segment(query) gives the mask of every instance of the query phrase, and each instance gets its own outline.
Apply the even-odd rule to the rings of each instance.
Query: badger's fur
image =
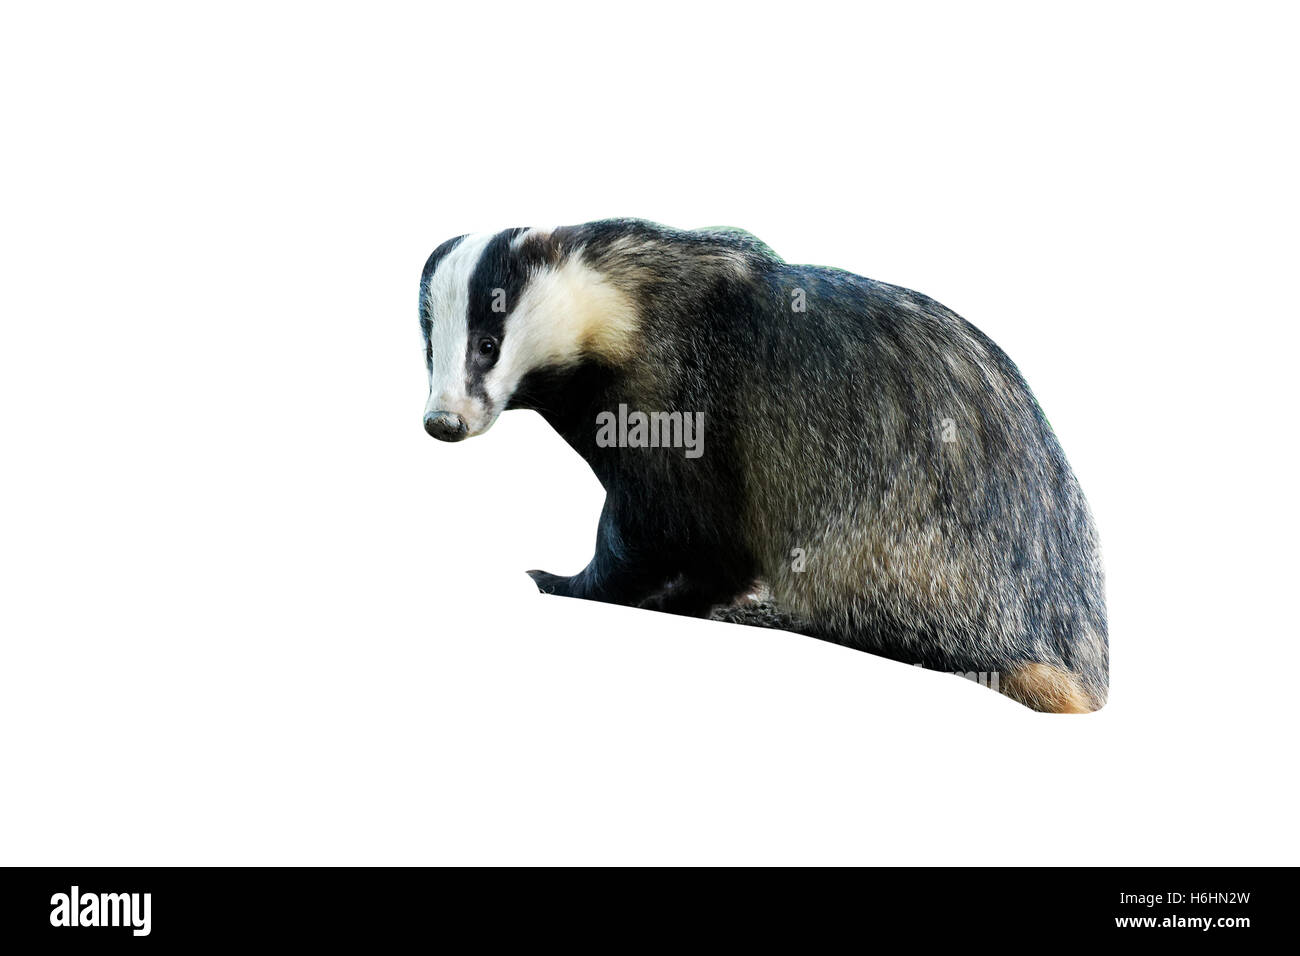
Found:
[[[1086,502],[1047,420],[1012,362],[986,335],[926,296],[834,269],[787,264],[756,238],[735,230],[680,231],[633,219],[465,236],[443,243],[425,263],[419,306],[430,379],[425,428],[449,441],[482,433],[508,408],[534,408],[585,458],[607,491],[592,562],[571,578],[530,571],[543,592],[787,628],[935,670],[991,676],[1000,691],[1037,710],[1078,713],[1103,706],[1108,680],[1107,628],[1097,539]],[[706,440],[699,458],[666,447],[608,447],[598,440],[598,421],[623,407],[648,412],[702,413]]]

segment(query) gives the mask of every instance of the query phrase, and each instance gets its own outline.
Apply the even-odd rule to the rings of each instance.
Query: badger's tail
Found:
[[[1001,682],[999,689],[1003,694],[1037,711],[1052,713],[1090,713],[1105,705],[1105,692],[1072,672],[1050,664],[1040,663],[1029,663],[1015,666]]]

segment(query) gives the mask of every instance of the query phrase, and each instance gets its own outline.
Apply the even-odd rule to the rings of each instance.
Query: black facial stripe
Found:
[[[526,276],[519,258],[512,253],[511,243],[524,229],[518,228],[501,232],[488,242],[469,280],[468,325],[471,343],[486,335],[490,335],[500,339],[503,335],[506,316],[513,307],[522,289]]]
[[[527,230],[523,228],[514,228],[499,233],[487,244],[469,280],[467,357],[467,391],[486,401],[485,376],[497,360],[506,336],[506,320],[516,306],[531,275],[543,265],[556,263],[560,254],[558,244],[548,236],[532,236],[515,248],[513,242]],[[486,336],[496,340],[498,347],[489,358],[479,355],[479,344]]]
[[[463,235],[444,242],[438,246],[426,261],[421,276],[419,309],[421,329],[425,346],[426,367],[431,368],[430,342],[432,319],[428,298],[428,284],[438,266],[447,255],[466,237]]]

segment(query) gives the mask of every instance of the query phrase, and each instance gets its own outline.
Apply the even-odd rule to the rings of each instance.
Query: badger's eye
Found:
[[[496,342],[490,338],[482,338],[478,344],[478,352],[481,356],[490,357],[496,352],[497,346]]]

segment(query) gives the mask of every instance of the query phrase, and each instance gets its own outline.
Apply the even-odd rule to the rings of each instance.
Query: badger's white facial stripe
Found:
[[[440,262],[429,280],[426,290],[428,315],[431,321],[429,338],[431,351],[430,391],[425,415],[438,411],[450,411],[462,416],[474,434],[474,427],[484,416],[467,394],[466,358],[468,339],[469,279],[493,234],[479,234],[466,237]]]

